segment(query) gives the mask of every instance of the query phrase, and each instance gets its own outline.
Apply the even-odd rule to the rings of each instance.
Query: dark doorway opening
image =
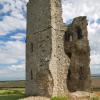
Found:
[[[30,51],[33,52],[33,43],[30,43]]]
[[[71,78],[71,72],[70,68],[68,69],[67,80],[70,80]]]
[[[31,74],[30,77],[32,81],[33,79],[33,71],[31,69]]]
[[[67,53],[66,53],[69,58],[71,59],[72,55],[72,54],[73,53],[69,52]]]
[[[82,29],[79,27],[77,27],[77,33],[78,39],[82,39],[83,38],[82,33]]]

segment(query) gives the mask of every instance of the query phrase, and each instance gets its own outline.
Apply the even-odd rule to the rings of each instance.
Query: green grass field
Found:
[[[25,97],[25,95],[2,95],[4,96],[0,96],[0,100],[17,100]]]
[[[21,80],[17,81],[0,81],[0,89],[3,88],[25,88],[25,80]]]
[[[17,100],[25,97],[25,89],[23,88],[11,88],[7,89],[1,89],[0,92],[0,100]]]
[[[25,81],[0,81],[0,100],[17,100],[23,98],[25,98]],[[51,100],[69,100],[67,98],[63,97],[55,97],[51,98]],[[96,87],[98,88],[92,89],[95,91],[93,92],[97,92],[100,91],[100,88]],[[97,98],[98,97],[91,99],[93,100],[100,100]],[[94,81],[95,84],[98,84],[96,83],[98,82]]]
[[[25,89],[23,88],[11,88],[7,89],[1,89],[0,91],[0,95],[4,95],[17,94],[24,95],[25,93]]]

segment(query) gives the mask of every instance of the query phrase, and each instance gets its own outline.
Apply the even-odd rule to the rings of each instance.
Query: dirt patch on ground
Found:
[[[29,97],[22,99],[18,99],[21,100],[50,100],[50,98],[42,97],[38,97],[40,96],[36,97]]]
[[[98,96],[100,96],[100,92],[96,92],[94,93]]]

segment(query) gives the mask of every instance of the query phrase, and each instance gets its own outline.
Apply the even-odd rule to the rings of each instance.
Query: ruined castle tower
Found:
[[[91,87],[90,74],[90,66],[89,68],[90,60],[90,49],[88,39],[87,24],[87,20],[85,16],[81,16],[83,17],[78,17],[73,20],[72,24],[69,25],[66,32],[65,33],[65,51],[68,56],[70,59],[70,64],[68,68],[67,82],[68,90],[71,91],[75,91],[79,90],[84,91],[90,91]]]
[[[68,58],[64,51],[64,31],[62,27],[63,25],[62,16],[61,18],[62,13],[61,6],[61,1],[59,0],[30,0],[27,6],[27,34],[26,53],[26,93],[27,95],[44,96],[65,96],[67,93],[67,74]]]

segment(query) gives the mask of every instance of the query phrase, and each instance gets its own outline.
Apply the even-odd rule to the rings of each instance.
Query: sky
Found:
[[[25,79],[25,49],[26,31],[26,18],[27,10],[26,5],[28,1],[29,0],[0,0],[0,80],[21,80]],[[91,49],[91,64],[90,62],[91,72],[93,74],[100,74],[100,38],[100,4],[100,0],[62,0],[63,15],[62,13],[62,15],[64,23],[70,23],[73,18],[79,16],[87,16],[88,22],[88,33],[89,41]]]

